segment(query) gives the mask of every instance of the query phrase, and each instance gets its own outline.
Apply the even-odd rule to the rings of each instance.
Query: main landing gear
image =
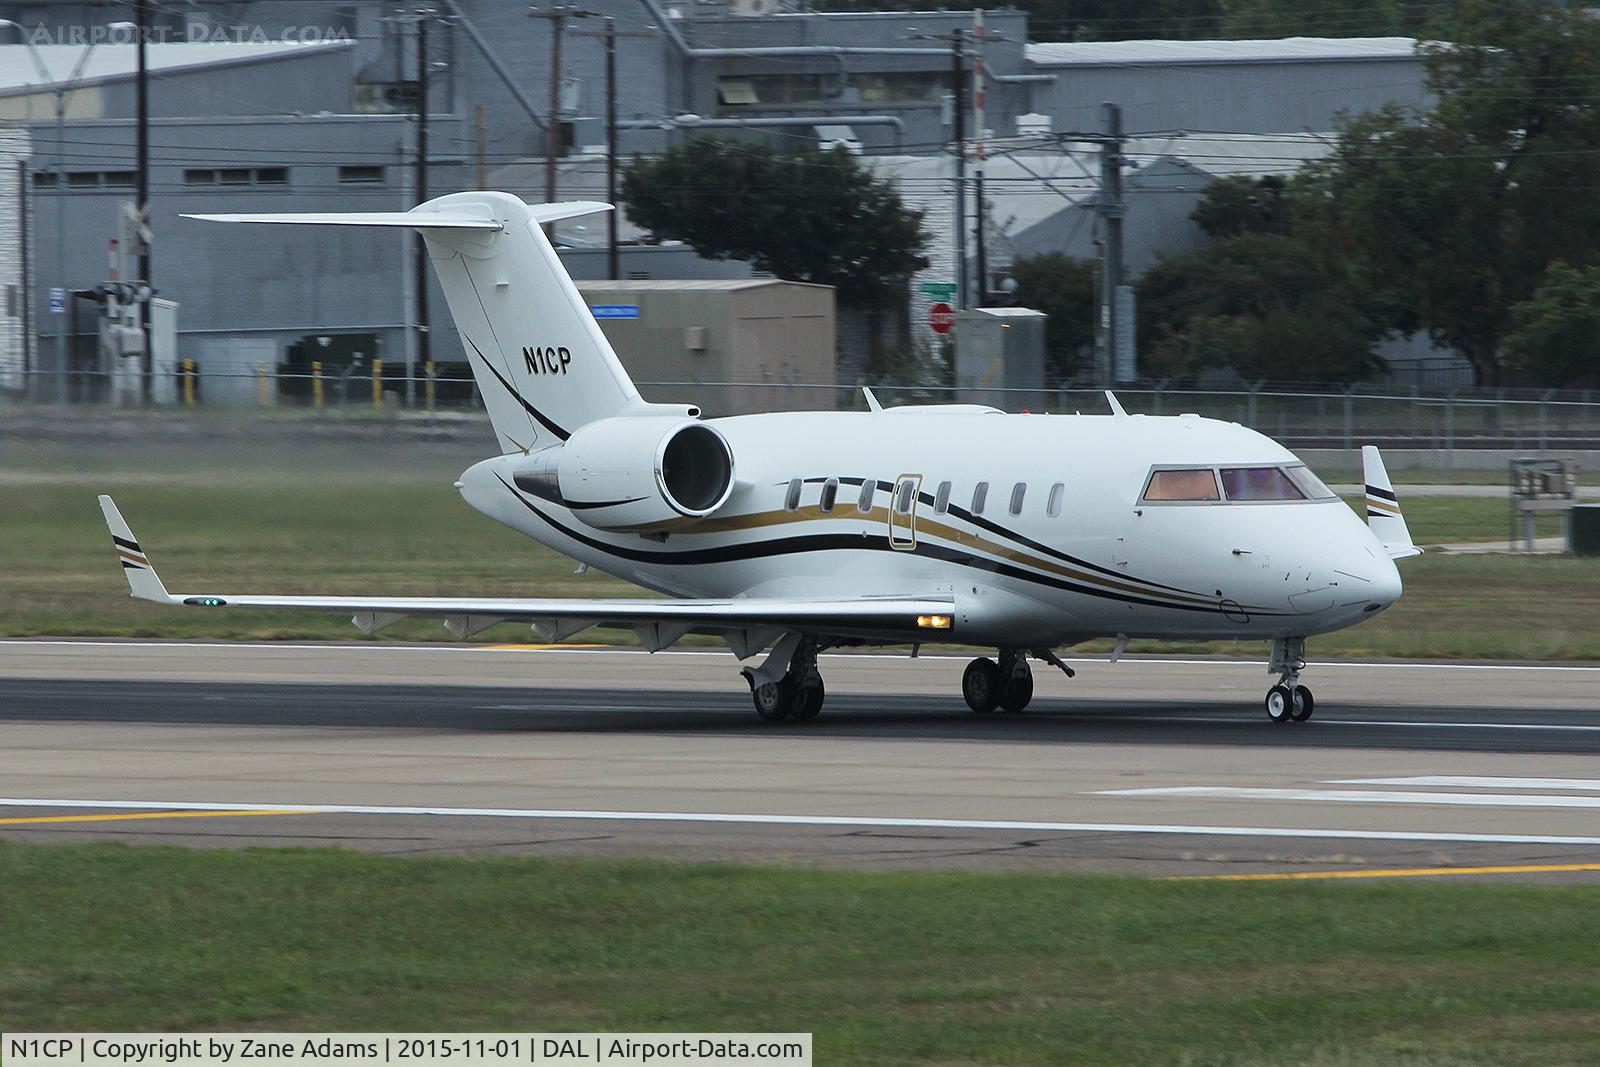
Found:
[[[1302,722],[1313,716],[1314,699],[1310,689],[1298,683],[1299,672],[1307,665],[1304,659],[1304,638],[1279,638],[1272,641],[1268,673],[1279,673],[1279,683],[1270,688],[1265,699],[1265,706],[1268,717],[1273,723]]]
[[[768,721],[794,720],[809,721],[818,717],[825,699],[825,687],[817,665],[818,644],[813,638],[790,634],[781,640],[760,668],[744,668],[741,672],[750,686],[754,706],[759,716]]]
[[[986,714],[996,711],[1019,712],[1025,709],[1031,701],[1034,691],[1034,683],[1026,649],[1000,648],[998,663],[987,657],[980,657],[970,662],[963,675],[962,690],[967,704],[975,713]],[[1075,673],[1048,650],[1035,650],[1033,654],[1042,660],[1060,668],[1070,677]]]

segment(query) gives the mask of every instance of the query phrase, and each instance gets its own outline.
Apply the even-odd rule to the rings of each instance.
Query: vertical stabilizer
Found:
[[[1422,554],[1414,544],[1377,446],[1367,445],[1362,448],[1366,512],[1369,526],[1392,558],[1401,558]]]

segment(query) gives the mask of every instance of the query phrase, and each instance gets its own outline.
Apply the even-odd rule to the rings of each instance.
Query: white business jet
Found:
[[[1110,416],[1018,415],[975,404],[882,408],[868,392],[866,412],[794,412],[702,419],[698,407],[643,401],[540,228],[542,224],[610,209],[599,203],[531,205],[504,193],[470,192],[439,197],[406,212],[190,216],[210,221],[417,228],[426,240],[500,446],[499,454],[467,469],[456,485],[471,507],[570,557],[671,598],[582,600],[499,597],[377,597],[168,593],[110,497],[99,498],[134,596],[171,605],[341,611],[368,635],[407,616],[437,617],[459,639],[506,621],[528,622],[547,641],[561,641],[594,625],[631,629],[654,652],[693,632],[719,635],[740,661],[768,654],[743,672],[762,718],[812,720],[825,700],[817,653],[842,646],[954,643],[997,648],[966,667],[962,693],[974,712],[1020,711],[1034,693],[1029,656],[1073,674],[1053,650],[1101,637],[1116,639],[1116,659],[1130,638],[1267,640],[1271,646],[1266,713],[1277,723],[1311,716],[1313,696],[1299,681],[1306,637],[1349,627],[1391,606],[1403,590],[1393,559],[1417,554],[1376,448],[1364,448],[1367,521],[1363,522],[1287,449],[1243,426],[1197,417],[1128,415],[1108,392]]]

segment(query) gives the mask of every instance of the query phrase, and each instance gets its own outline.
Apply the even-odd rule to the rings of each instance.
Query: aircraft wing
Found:
[[[825,599],[744,597],[717,599],[569,599],[470,597],[392,597],[186,593],[169,593],[110,496],[101,495],[99,502],[133,597],[158,603],[212,608],[244,607],[350,613],[355,626],[369,634],[409,616],[441,618],[449,632],[462,639],[503,621],[529,621],[546,640],[560,641],[595,624],[632,629],[651,652],[667,647],[692,630],[721,633],[741,660],[756,652],[785,631],[804,629],[849,636],[903,635],[908,640],[948,633],[954,626],[953,600],[950,596]]]

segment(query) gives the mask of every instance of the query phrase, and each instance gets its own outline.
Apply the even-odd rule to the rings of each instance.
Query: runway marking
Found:
[[[41,647],[104,647],[134,650],[143,648],[230,649],[356,652],[428,652],[459,654],[496,650],[496,646],[446,643],[424,644],[327,644],[195,641],[2,639],[0,646]],[[1399,670],[1404,669],[1592,673],[1600,673],[1600,666],[1572,665],[1370,661],[1332,661],[1318,662],[1317,669]],[[727,657],[727,650],[664,650],[653,654],[635,646],[606,646],[592,647],[561,645],[557,647],[510,646],[499,650],[538,651],[545,654]],[[1146,666],[1158,665],[1266,668],[1266,661],[1242,658],[1177,659],[1160,656],[1133,655],[1123,657],[1121,662]],[[909,659],[909,652],[897,653],[851,653],[827,655],[828,659]],[[1065,657],[1068,663],[1107,664],[1106,656]],[[919,658],[965,660],[970,654],[929,652]]]
[[[1600,792],[1600,779],[1539,778],[1517,777],[1424,775],[1406,777],[1329,780],[1326,784],[1456,787],[1472,787],[1496,789],[1534,789]]]
[[[1555,730],[1577,732],[1600,732],[1600,725],[1517,723],[1496,723],[1492,722],[1472,723],[1382,720],[1341,719],[1316,720],[1319,726],[1360,726],[1426,728],[1524,730]]]
[[[1423,877],[1494,874],[1562,873],[1600,871],[1600,863],[1585,864],[1561,864],[1506,866],[1460,867],[1373,870],[1301,872],[1184,876],[1174,876],[1161,880],[1190,881],[1275,881]]]
[[[1202,786],[1158,787],[1092,791],[1091,795],[1160,798],[1206,798],[1274,801],[1297,801],[1387,804],[1507,807],[1600,808],[1600,796],[1508,794],[1439,793],[1412,791],[1342,790],[1288,788]]]
[[[63,816],[49,816],[0,819],[0,825],[97,822],[108,821],[214,817],[225,816],[230,817],[310,814],[315,813],[304,809],[279,809],[275,810],[228,810],[174,811],[147,813],[129,813]]]
[[[765,814],[438,807],[414,806],[218,803],[20,798],[0,798],[0,806],[129,809],[203,810],[209,812],[277,812],[507,818],[548,820],[661,822],[834,827],[861,827],[1123,834],[1158,834],[1218,837],[1264,837],[1387,841],[1600,846],[1600,837],[1520,834],[1484,834],[1418,831],[1391,831],[1168,824],[1136,824]]]

